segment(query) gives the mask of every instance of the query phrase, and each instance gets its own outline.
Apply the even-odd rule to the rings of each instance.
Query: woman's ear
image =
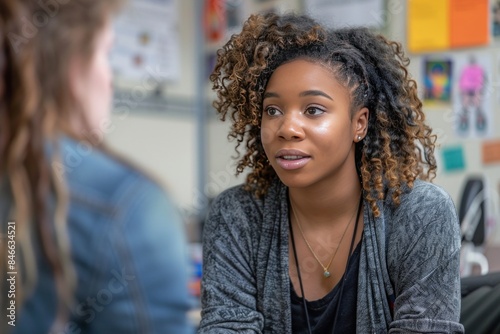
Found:
[[[357,142],[361,141],[366,135],[367,133],[368,126],[369,112],[368,108],[364,107],[363,107],[355,113],[353,120],[354,130],[354,141]]]

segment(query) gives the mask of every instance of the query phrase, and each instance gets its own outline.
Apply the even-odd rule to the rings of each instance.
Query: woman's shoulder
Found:
[[[243,212],[251,215],[256,214],[262,214],[263,210],[268,210],[273,207],[278,207],[282,201],[286,200],[286,188],[278,179],[272,180],[271,184],[266,194],[260,197],[256,196],[253,191],[247,189],[244,183],[226,189],[216,196],[211,206],[223,211],[236,214]]]
[[[458,227],[458,220],[455,205],[450,195],[441,186],[425,181],[417,180],[412,188],[401,195],[400,204],[396,206],[391,204],[387,209],[391,212],[385,212],[386,217],[391,217],[389,224],[394,232],[398,231],[404,234],[412,234],[424,229],[441,229],[446,226],[454,229]]]
[[[283,194],[286,192],[284,186],[280,183],[273,183],[267,193],[263,197],[258,197],[251,191],[247,190],[244,184],[239,185],[228,188],[220,193],[211,203],[207,217],[207,222],[214,230],[219,229],[238,230],[246,232],[253,231],[257,231],[256,237],[263,228],[264,220],[276,215],[279,207],[283,206]]]
[[[247,190],[244,184],[240,184],[227,188],[215,197],[211,205],[211,211],[213,215],[217,213],[221,214],[235,216],[245,216],[252,215],[257,212],[261,211],[262,205],[262,199],[257,198],[251,191]]]
[[[243,205],[247,202],[253,202],[258,200],[250,191],[246,189],[245,184],[241,184],[235,185],[227,188],[222,191],[215,197],[214,202],[225,203],[229,204],[230,203],[237,203]]]
[[[422,180],[416,180],[412,188],[405,192],[401,197],[401,202],[400,209],[405,210],[417,210],[421,211],[430,210],[444,206],[455,206],[450,195],[441,186]]]

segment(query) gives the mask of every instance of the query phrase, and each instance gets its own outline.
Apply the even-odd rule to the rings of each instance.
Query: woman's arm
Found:
[[[396,297],[394,308],[394,320],[391,324],[389,333],[463,333],[463,327],[459,324],[460,308],[460,238],[459,225],[454,204],[448,195],[434,186],[413,189],[414,193],[401,203],[403,213],[396,218],[396,224],[404,227],[396,237],[391,238],[391,243],[388,251],[398,253],[397,262],[392,264],[397,274],[392,274]]]
[[[256,310],[256,288],[255,275],[252,257],[252,240],[251,235],[256,232],[248,230],[248,217],[244,215],[245,210],[230,196],[225,196],[224,192],[214,203],[205,223],[203,237],[203,266],[202,289],[202,318],[199,333],[261,333],[264,326],[264,320],[262,314]]]
[[[123,190],[107,236],[103,241],[109,244],[103,247],[108,250],[101,256],[107,257],[110,267],[99,269],[104,273],[101,280],[100,288],[95,297],[94,307],[90,309],[96,317],[87,322],[91,331],[97,333],[174,333],[185,334],[194,332],[187,315],[194,301],[189,294],[188,285],[189,264],[188,260],[187,243],[182,222],[176,208],[160,187],[140,178],[135,184]]]

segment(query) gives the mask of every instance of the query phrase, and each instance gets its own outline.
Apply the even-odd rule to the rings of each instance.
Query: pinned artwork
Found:
[[[453,76],[454,88],[453,95],[454,125],[456,136],[464,138],[486,138],[491,136],[493,127],[492,100],[493,94],[491,73],[493,73],[492,66],[492,61],[490,55],[484,52],[477,52],[459,55],[455,57],[455,67]]]
[[[451,104],[452,88],[452,59],[442,58],[430,59],[428,58],[423,60],[424,78],[424,103],[431,105],[446,105]]]

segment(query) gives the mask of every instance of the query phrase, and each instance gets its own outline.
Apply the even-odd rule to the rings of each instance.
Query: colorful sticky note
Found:
[[[457,146],[455,147],[448,147],[442,149],[442,155],[444,163],[444,168],[446,172],[465,170],[465,163],[464,154],[462,146]]]
[[[410,51],[415,52],[439,50],[444,50],[449,48],[449,0],[408,0],[408,7],[407,17],[408,27],[408,47]]]
[[[483,164],[485,164],[500,163],[500,140],[495,140],[493,141],[487,141],[483,142],[482,149],[482,158]]]
[[[438,51],[453,48],[459,48],[489,44],[489,0],[408,0],[407,20],[408,24],[407,35],[408,47],[411,52]]]
[[[451,0],[450,5],[450,44],[451,48],[467,47],[469,46],[484,45],[489,42],[489,10],[488,0]]]

